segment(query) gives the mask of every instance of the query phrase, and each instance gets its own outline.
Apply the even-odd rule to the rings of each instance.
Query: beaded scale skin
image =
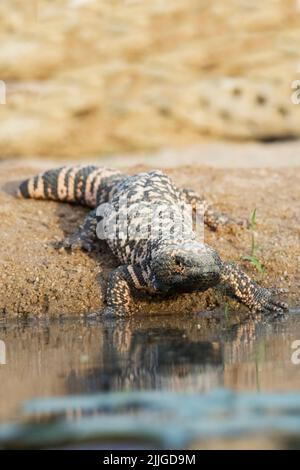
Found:
[[[160,171],[156,170],[131,176],[126,175],[114,170],[95,166],[79,165],[50,170],[24,181],[20,186],[18,195],[25,198],[46,199],[79,204],[90,207],[91,211],[77,231],[62,242],[62,246],[67,249],[76,249],[81,248],[88,251],[96,250],[100,239],[104,239],[112,251],[120,261],[120,266],[111,273],[107,289],[107,307],[104,313],[122,316],[130,315],[135,312],[133,298],[135,290],[141,290],[154,294],[170,295],[182,292],[204,291],[211,287],[223,287],[227,293],[246,305],[252,311],[280,312],[288,307],[277,299],[274,292],[260,286],[236,266],[222,261],[217,252],[202,241],[193,226],[193,209],[200,205],[203,212],[203,220],[210,228],[215,229],[221,224],[226,224],[232,221],[229,217],[217,212],[192,190],[176,188],[168,176]]]

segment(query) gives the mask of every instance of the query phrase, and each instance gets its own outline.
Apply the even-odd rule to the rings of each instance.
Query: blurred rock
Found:
[[[273,139],[300,136],[300,105],[291,104],[292,85],[299,77],[300,8],[295,0],[267,0],[260,4],[245,0],[218,0],[211,2],[203,0],[113,0],[102,2],[94,0],[3,0],[0,5],[0,79],[6,83],[6,105],[0,105],[0,157],[40,155],[64,156],[109,154],[120,151],[137,151],[192,144],[214,136],[242,139]]]

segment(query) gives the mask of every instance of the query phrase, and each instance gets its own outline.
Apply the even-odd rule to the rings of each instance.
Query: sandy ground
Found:
[[[15,199],[14,192],[18,181],[39,171],[42,167],[35,164],[1,162],[0,167],[0,218],[1,222],[0,239],[0,312],[6,316],[43,315],[56,316],[64,314],[84,314],[102,310],[105,285],[108,274],[117,264],[104,245],[98,254],[58,252],[53,244],[70,233],[82,220],[86,212],[83,208],[52,202]],[[261,248],[260,258],[267,270],[263,276],[240,257],[250,253],[251,235],[249,231],[236,226],[227,227],[217,232],[205,231],[205,241],[217,249],[224,259],[237,261],[257,279],[267,286],[278,286],[291,289],[288,295],[291,306],[300,305],[299,292],[300,275],[299,218],[300,209],[299,188],[299,172],[297,168],[255,169],[229,169],[186,166],[167,170],[178,186],[190,187],[207,196],[220,210],[233,214],[237,217],[248,217],[253,209],[257,207],[257,242]],[[213,290],[202,294],[184,295],[172,300],[138,300],[137,305],[140,313],[160,312],[169,313],[207,310],[218,305],[223,306],[225,299]],[[146,168],[140,165],[129,169],[133,173]]]

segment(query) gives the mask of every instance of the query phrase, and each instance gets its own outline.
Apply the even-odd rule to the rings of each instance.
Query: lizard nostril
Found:
[[[179,258],[176,257],[175,259],[175,263],[177,266],[181,266],[181,262]]]

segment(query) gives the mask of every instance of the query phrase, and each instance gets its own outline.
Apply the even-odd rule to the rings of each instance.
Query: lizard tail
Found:
[[[72,203],[76,203],[93,208],[104,202],[108,201],[115,186],[124,176],[119,171],[91,165],[80,165],[76,166],[68,166],[50,170],[35,176],[21,183],[18,192],[18,196],[22,198],[47,199]]]

